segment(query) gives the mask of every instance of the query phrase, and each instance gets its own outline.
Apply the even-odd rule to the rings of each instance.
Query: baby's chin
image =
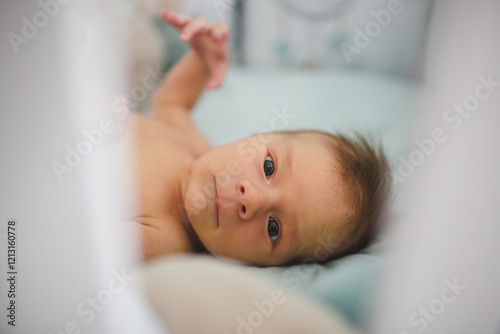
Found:
[[[190,186],[187,191],[184,200],[184,209],[189,220],[193,226],[202,226],[202,221],[207,219],[209,202],[210,199],[199,191],[198,192],[195,188]]]

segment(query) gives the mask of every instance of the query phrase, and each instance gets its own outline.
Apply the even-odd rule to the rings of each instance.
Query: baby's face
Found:
[[[227,257],[258,265],[278,265],[299,257],[316,256],[318,246],[327,242],[340,244],[345,237],[344,227],[347,213],[341,179],[336,168],[336,163],[320,135],[307,133],[287,134],[268,133],[254,136],[211,150],[195,162],[183,199],[187,215],[194,229],[209,252],[217,256]]]

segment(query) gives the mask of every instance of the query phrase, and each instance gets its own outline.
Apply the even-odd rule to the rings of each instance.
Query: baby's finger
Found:
[[[161,16],[163,20],[171,25],[175,28],[180,31],[181,30],[190,22],[191,18],[185,15],[184,15],[167,10],[165,10],[161,12]]]
[[[211,77],[207,83],[206,85],[206,89],[212,90],[221,87],[224,81],[224,79],[226,75],[227,69],[227,65],[223,65],[219,66],[213,70]]]
[[[211,78],[207,83],[204,89],[211,90],[215,89],[221,86],[221,83],[219,78]]]
[[[182,41],[186,41],[190,40],[192,36],[198,33],[200,33],[208,31],[211,27],[210,23],[203,18],[199,17],[194,19],[193,19],[186,25],[182,31],[180,38]]]
[[[226,41],[229,34],[229,28],[226,22],[219,22],[212,30],[212,35],[216,40],[220,42],[224,42]]]

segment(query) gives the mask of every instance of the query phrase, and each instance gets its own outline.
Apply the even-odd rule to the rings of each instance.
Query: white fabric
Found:
[[[191,256],[168,257],[152,262],[147,268],[144,275],[144,283],[147,297],[170,331],[175,334],[236,333],[285,333],[290,334],[319,333],[356,333],[341,317],[326,308],[273,285],[242,267],[226,263],[207,256]]]

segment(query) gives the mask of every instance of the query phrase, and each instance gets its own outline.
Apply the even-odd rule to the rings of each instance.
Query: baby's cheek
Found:
[[[235,229],[228,230],[225,236],[223,241],[220,241],[224,244],[221,248],[231,254],[242,256],[255,254],[260,246],[259,238],[256,234],[252,229],[240,227]]]
[[[239,244],[249,248],[255,248],[260,245],[261,245],[264,238],[262,231],[258,228],[257,223],[253,222],[240,222],[241,226],[240,230],[237,233],[237,239],[239,242]]]

